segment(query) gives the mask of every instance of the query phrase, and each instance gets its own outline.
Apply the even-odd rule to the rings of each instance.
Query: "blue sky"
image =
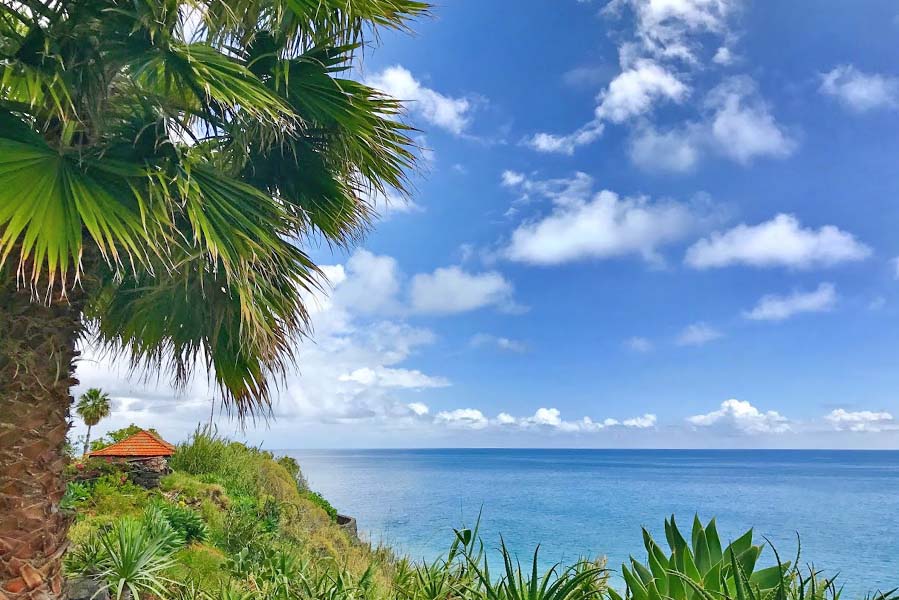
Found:
[[[329,298],[309,299],[315,306],[315,342],[299,342],[300,373],[290,375],[275,408],[276,420],[239,434],[270,447],[539,446],[612,447],[899,447],[899,362],[895,334],[899,320],[899,202],[899,64],[899,7],[893,2],[690,0],[559,1],[507,3],[464,0],[442,4],[409,35],[388,33],[366,51],[359,77],[407,101],[407,120],[421,130],[424,169],[415,176],[412,198],[373,198],[385,216],[361,247],[347,254],[312,248],[335,288]],[[166,384],[128,379],[116,360],[87,350],[79,372],[83,387],[101,385],[116,398],[114,414],[100,429],[136,422],[178,439],[208,415],[210,391],[203,380],[176,394]],[[217,414],[222,432],[235,433],[235,423]]]

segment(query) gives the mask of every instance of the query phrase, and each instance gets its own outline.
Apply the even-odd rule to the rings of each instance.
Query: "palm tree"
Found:
[[[63,492],[64,445],[79,344],[89,336],[94,346],[129,357],[134,368],[167,369],[177,385],[187,383],[198,364],[214,378],[221,402],[239,418],[268,412],[273,386],[292,364],[295,339],[308,333],[307,293],[322,286],[322,274],[302,248],[312,239],[348,247],[368,229],[375,215],[369,197],[395,189],[404,193],[417,156],[398,101],[349,77],[363,44],[384,28],[404,29],[429,6],[414,0],[5,0],[0,3],[0,550],[0,588],[7,598],[58,597],[62,588],[60,565],[69,518],[57,508]]]
[[[90,440],[91,428],[104,418],[110,415],[110,396],[98,388],[91,388],[81,395],[76,406],[76,411],[88,427],[84,445],[84,454],[87,454],[90,448]]]

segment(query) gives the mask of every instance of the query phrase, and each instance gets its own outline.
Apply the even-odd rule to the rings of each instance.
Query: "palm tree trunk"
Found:
[[[60,559],[66,548],[70,517],[60,512],[59,506],[65,487],[62,477],[67,460],[64,450],[69,423],[70,388],[78,382],[74,377],[74,361],[77,356],[76,343],[81,332],[80,301],[76,298],[49,303],[33,302],[30,289],[18,289],[11,271],[0,268],[0,600],[42,600],[65,597]]]
[[[90,448],[90,441],[91,429],[92,425],[88,424],[87,429],[84,445],[83,454],[86,456]]]

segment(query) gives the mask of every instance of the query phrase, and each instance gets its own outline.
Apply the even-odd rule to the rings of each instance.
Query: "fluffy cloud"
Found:
[[[846,430],[856,432],[878,432],[886,430],[890,430],[899,429],[899,423],[897,423],[891,413],[883,411],[879,412],[869,411],[847,411],[844,409],[835,409],[824,418],[838,430]]]
[[[728,29],[728,19],[738,8],[741,3],[737,0],[612,0],[605,9],[605,13],[614,14],[628,7],[635,16],[636,22],[635,33],[644,51],[659,57],[669,59],[678,59],[688,63],[694,63],[698,60],[696,54],[699,47],[698,43],[694,38],[708,33],[726,36]]]
[[[524,144],[539,152],[572,155],[578,147],[587,145],[600,138],[605,128],[601,121],[591,121],[571,134],[560,135],[543,132],[538,133],[524,140]]]
[[[852,65],[847,64],[838,66],[821,76],[820,92],[835,98],[843,105],[852,111],[860,113],[878,109],[899,107],[899,78],[876,74],[870,74],[862,72]]]
[[[655,426],[657,421],[656,415],[652,414],[644,414],[644,415],[637,417],[626,419],[621,423],[623,426],[628,427],[642,429],[651,428]]]
[[[416,415],[421,417],[428,415],[430,411],[429,407],[425,404],[420,402],[412,402],[406,406]]]
[[[366,83],[404,102],[409,111],[415,113],[427,122],[457,135],[463,133],[470,122],[471,103],[468,99],[450,97],[424,86],[404,67],[396,65],[366,78]]]
[[[687,172],[693,170],[704,155],[711,154],[742,164],[747,164],[758,158],[784,158],[792,154],[797,145],[795,141],[776,120],[766,103],[761,99],[754,81],[748,77],[735,77],[724,81],[709,92],[704,99],[702,118],[666,129],[660,129],[646,122],[641,123],[630,136],[629,154],[632,161],[641,168],[653,171]]]
[[[592,143],[602,135],[605,121],[620,123],[648,112],[659,102],[665,100],[677,102],[683,101],[689,93],[689,88],[674,75],[652,60],[639,60],[635,64],[618,75],[612,80],[606,90],[600,94],[599,103],[595,110],[595,118],[572,134],[560,135],[540,132],[525,141],[527,145],[538,151],[549,153],[573,154],[576,148]]]
[[[730,399],[723,402],[718,410],[709,413],[692,416],[687,418],[688,422],[697,427],[715,427],[747,434],[780,433],[788,432],[791,428],[788,420],[776,411],[762,412],[754,406],[748,402],[735,399]]]
[[[419,389],[445,387],[450,385],[448,380],[442,377],[429,376],[418,370],[412,370],[400,368],[390,368],[382,366],[372,367],[361,367],[339,377],[340,382],[354,382],[366,387],[377,386],[387,388],[396,388]]]
[[[497,272],[469,273],[457,266],[439,268],[429,273],[415,274],[408,283],[395,259],[389,256],[376,255],[366,250],[357,250],[344,264],[326,267],[325,272],[333,288],[330,297],[312,299],[328,306],[335,303],[361,315],[385,315],[396,316],[410,313],[425,314],[454,314],[491,306],[510,312],[519,311],[523,308],[514,302],[512,284]]]
[[[507,310],[515,310],[516,306],[512,300],[513,286],[500,274],[494,271],[476,274],[468,273],[456,266],[437,269],[430,274],[417,274],[412,278],[410,292],[411,309],[417,313],[440,314],[450,314],[469,311],[489,306],[494,306]]]
[[[633,351],[642,353],[649,352],[654,348],[653,343],[647,338],[638,336],[634,336],[625,340],[625,346]]]
[[[478,347],[491,346],[503,351],[517,353],[523,353],[527,351],[527,345],[523,342],[505,337],[482,333],[478,333],[471,338],[470,345],[477,348]]]
[[[830,266],[839,263],[864,259],[871,254],[871,249],[856,240],[854,236],[831,225],[824,226],[817,230],[802,227],[794,215],[779,214],[771,220],[752,226],[741,224],[723,233],[719,232],[697,242],[688,249],[685,259],[686,264],[694,268],[703,269],[743,264],[759,267],[782,266],[796,268],[808,268],[816,266]]]
[[[761,298],[753,309],[744,312],[743,316],[748,319],[778,321],[787,319],[797,314],[811,312],[822,312],[831,310],[836,303],[837,297],[834,284],[828,283],[822,283],[814,290],[806,292],[796,291],[786,296],[772,295],[766,295]]]
[[[597,120],[619,123],[648,112],[658,101],[665,100],[677,102],[684,101],[690,89],[673,74],[652,60],[641,59],[613,79],[606,90],[600,96],[600,102],[595,111]]]
[[[567,421],[562,418],[560,409],[542,407],[537,409],[532,416],[524,417],[515,417],[504,411],[489,423],[503,428],[536,429],[572,433],[595,433],[609,428],[620,427],[638,429],[647,429],[655,427],[657,420],[656,415],[649,413],[620,421],[613,418],[607,418],[601,421],[595,421],[587,416],[575,421]]]
[[[797,143],[787,135],[770,112],[768,107],[758,95],[754,82],[746,76],[727,80],[712,90],[706,100],[706,105],[712,112],[710,127],[712,139],[716,142],[719,152],[740,163],[747,164],[757,157],[786,157],[793,153]]]
[[[488,419],[480,410],[476,409],[467,408],[465,409],[457,409],[449,411],[442,411],[437,414],[435,418],[435,423],[440,424],[444,424],[450,427],[472,429],[483,429],[487,427],[489,423]]]
[[[701,157],[703,149],[698,132],[695,127],[691,125],[686,127],[662,131],[649,124],[643,124],[634,131],[630,138],[628,147],[629,155],[633,163],[646,170],[651,171],[685,172],[693,170]]]
[[[326,268],[326,274],[333,288],[330,298],[325,298],[326,302],[336,304],[359,314],[367,315],[376,314],[389,314],[399,312],[401,308],[397,298],[402,286],[402,275],[397,262],[392,256],[376,255],[366,250],[357,250],[344,265],[335,265]]]
[[[720,65],[733,61],[732,52],[726,44],[734,41],[727,23],[739,3],[734,0],[614,0],[608,3],[604,11],[608,15],[617,15],[627,11],[634,15],[633,40],[622,43],[618,48],[620,71],[597,97],[593,118],[573,133],[564,135],[542,132],[525,139],[525,144],[538,151],[571,154],[579,147],[593,142],[602,135],[605,123],[620,123],[651,114],[658,105],[668,102],[683,103],[690,95],[690,71],[700,68],[698,52],[705,37],[721,38],[724,44],[716,44],[717,50],[712,60]],[[720,127],[728,127],[744,136],[743,144],[755,144],[754,152],[772,152],[770,135],[773,122],[757,104],[750,107],[743,107],[735,114],[729,114]],[[661,149],[660,143],[665,141],[670,149],[674,140],[653,140],[645,133],[634,146],[631,153],[639,160],[647,158],[648,153]],[[690,148],[680,144],[680,156],[672,163],[681,171],[689,160]],[[746,138],[749,125],[765,128],[756,138]]]
[[[722,333],[702,321],[688,326],[681,332],[677,338],[676,343],[682,346],[700,346],[723,337]]]
[[[550,214],[538,219],[524,222],[515,229],[503,253],[509,260],[539,265],[551,265],[589,258],[608,258],[635,255],[654,263],[660,262],[659,248],[681,239],[694,230],[703,217],[686,204],[666,200],[653,202],[645,197],[623,198],[608,189],[592,194],[592,178],[580,172],[573,179],[542,182],[525,180],[517,185],[526,194],[537,194],[549,198],[554,206]]]

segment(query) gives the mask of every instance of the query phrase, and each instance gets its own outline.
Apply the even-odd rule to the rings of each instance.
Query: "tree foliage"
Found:
[[[128,353],[134,367],[165,368],[180,385],[188,381],[197,362],[210,369],[226,403],[242,417],[269,405],[273,382],[293,360],[292,342],[309,331],[306,294],[322,285],[322,275],[303,248],[313,239],[340,246],[354,243],[373,222],[373,193],[407,189],[407,175],[416,163],[415,148],[398,101],[353,79],[350,72],[364,44],[382,29],[405,29],[429,7],[415,0],[16,0],[0,4],[0,265],[13,266],[20,285],[32,287],[36,301],[48,301],[76,293],[83,300],[87,328],[108,351]]]

